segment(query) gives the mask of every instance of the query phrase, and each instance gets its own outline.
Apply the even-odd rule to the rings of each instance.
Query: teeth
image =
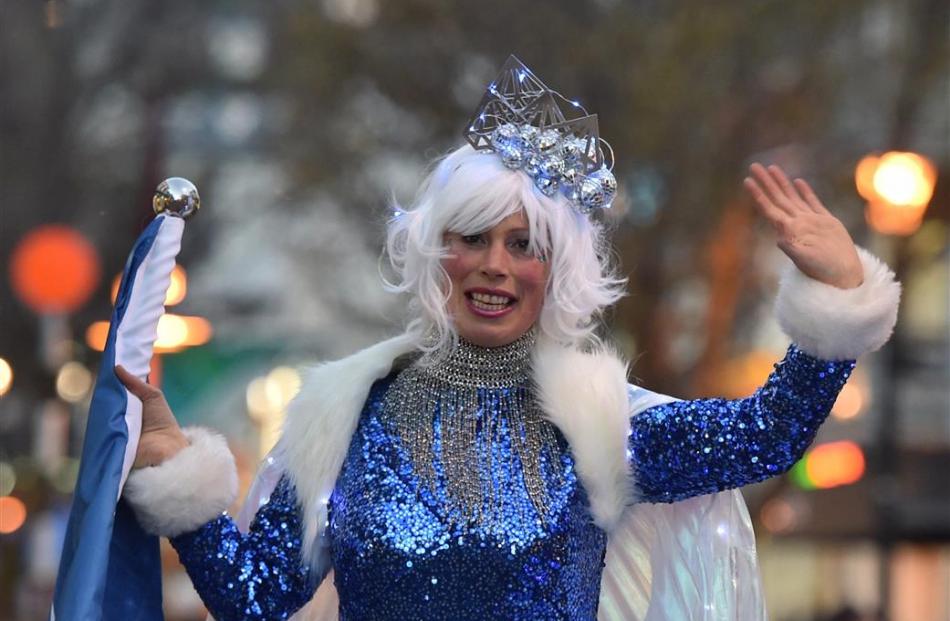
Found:
[[[501,296],[478,293],[472,293],[471,296],[473,300],[486,304],[495,305],[507,305],[510,301],[512,299],[506,296]]]

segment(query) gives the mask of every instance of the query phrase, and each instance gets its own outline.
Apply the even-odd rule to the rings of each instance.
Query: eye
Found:
[[[531,247],[531,242],[526,239],[517,239],[511,242],[512,247],[519,252],[527,252]]]
[[[461,241],[467,245],[477,245],[483,242],[483,234],[474,234],[472,235],[461,235]]]
[[[509,242],[510,247],[515,251],[521,254],[530,254],[530,240],[527,238],[517,238]]]

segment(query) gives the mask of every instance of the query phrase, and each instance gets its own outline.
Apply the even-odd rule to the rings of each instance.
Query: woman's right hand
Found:
[[[120,365],[115,367],[115,374],[130,392],[142,401],[142,429],[133,465],[133,469],[159,465],[190,444],[177,422],[161,390],[134,376]]]

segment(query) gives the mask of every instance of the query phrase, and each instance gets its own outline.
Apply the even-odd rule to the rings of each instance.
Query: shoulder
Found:
[[[635,384],[627,384],[627,398],[629,409],[629,414],[633,416],[638,414],[653,407],[677,401],[678,399],[664,394],[651,391]]]

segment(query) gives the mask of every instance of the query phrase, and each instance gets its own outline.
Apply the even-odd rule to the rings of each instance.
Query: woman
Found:
[[[746,536],[744,506],[736,512],[735,495],[707,495],[768,478],[789,469],[808,447],[859,355],[885,343],[895,322],[899,289],[887,267],[853,244],[843,225],[825,209],[804,181],[790,182],[781,170],[754,165],[744,184],[779,235],[779,246],[797,266],[783,281],[777,306],[779,322],[794,342],[763,388],[747,399],[676,401],[627,384],[626,365],[596,343],[597,316],[622,295],[622,283],[607,266],[602,228],[585,213],[609,200],[610,192],[553,191],[575,181],[560,167],[530,160],[550,153],[545,137],[523,116],[497,124],[485,149],[476,138],[439,162],[413,206],[391,220],[386,248],[398,278],[388,286],[409,296],[413,319],[403,335],[313,371],[289,411],[284,433],[251,493],[254,522],[245,535],[224,512],[237,495],[234,463],[222,438],[202,429],[180,430],[158,391],[118,368],[119,377],[144,403],[143,433],[125,495],[148,531],[170,537],[203,600],[216,618],[285,618],[306,604],[332,567],[341,619],[590,619],[610,613],[622,618],[761,618],[757,588],[732,574],[736,565],[754,567],[750,544],[728,544],[720,555],[711,539]],[[712,538],[699,537],[675,560],[663,545],[653,551],[651,592],[634,594],[637,583],[619,584],[614,573],[603,574],[608,544],[644,527],[658,540],[678,538],[665,524],[713,523]],[[533,110],[517,85],[537,79],[521,66],[514,75],[515,92],[501,80],[491,83],[476,120],[505,102],[521,102],[504,110]],[[591,140],[577,142],[590,160],[577,180],[603,179],[601,153],[588,150]],[[608,610],[597,605],[606,590],[621,594]],[[650,503],[674,503],[668,513],[649,513]],[[694,580],[673,576],[698,567],[704,575]],[[568,131],[590,129],[589,116]],[[566,145],[568,136],[562,131],[551,144]]]

